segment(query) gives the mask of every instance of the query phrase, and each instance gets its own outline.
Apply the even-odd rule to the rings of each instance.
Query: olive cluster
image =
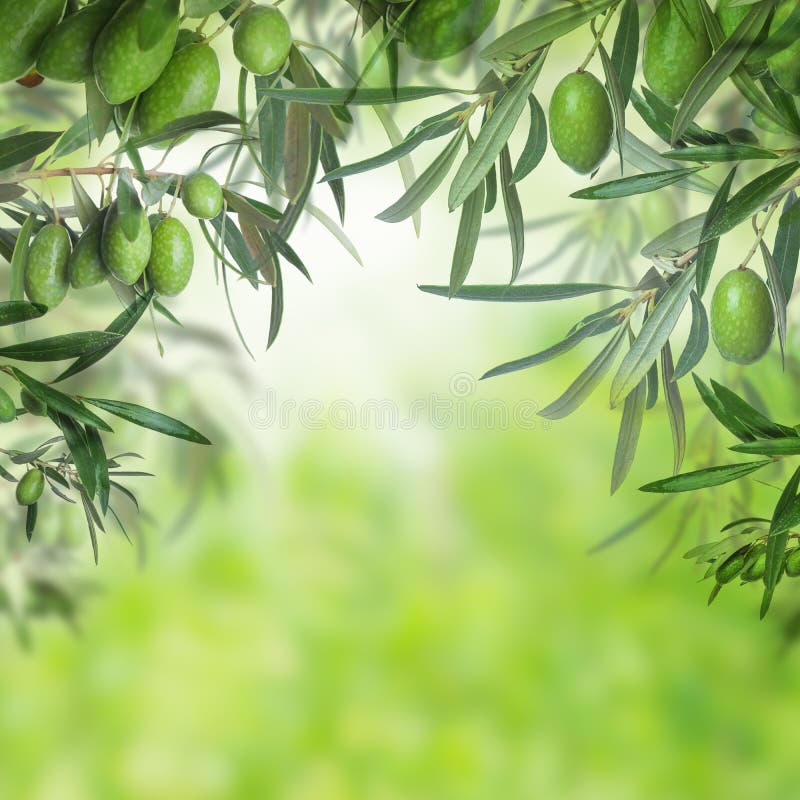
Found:
[[[679,104],[693,80],[712,54],[712,48],[700,8],[700,0],[683,0],[680,9],[670,0],[663,0],[657,7],[647,29],[643,54],[643,72],[645,80],[654,93],[673,106]],[[611,149],[614,124],[611,104],[605,88],[595,76],[581,69],[565,77],[556,88],[550,104],[550,133],[552,144],[562,162],[581,174],[592,173],[599,167]],[[776,83],[791,94],[800,95],[800,36],[796,41],[769,58],[759,69],[764,72],[769,71]],[[747,15],[750,5],[734,4],[736,0],[718,0],[716,15],[725,36],[729,36]],[[780,0],[770,25],[770,33],[779,29],[799,4],[800,0]],[[755,124],[768,125],[754,113]]]
[[[746,544],[729,555],[718,564],[714,561],[711,566],[716,583],[715,588],[715,595],[719,588],[739,578],[742,584],[760,581],[764,578],[766,569],[767,551],[767,544],[763,541],[757,541]],[[781,568],[781,576],[785,575],[791,578],[800,576],[800,546],[795,546],[785,551]]]
[[[129,120],[130,129],[143,136],[151,135],[178,119],[212,110],[220,87],[220,63],[209,41],[193,30],[180,29],[177,14],[149,47],[142,48],[140,34],[141,17],[147,13],[145,0],[97,0],[64,17],[66,0],[31,0],[27,3],[0,0],[0,18],[3,30],[11,32],[11,44],[0,52],[0,82],[21,78],[28,85],[42,78],[71,83],[92,82],[122,120]],[[101,284],[110,275],[125,285],[143,284],[160,294],[172,296],[181,292],[190,281],[194,260],[191,236],[178,219],[141,210],[139,220],[122,222],[117,200],[106,205],[77,239],[58,221],[41,226],[31,245],[25,272],[25,291],[31,301],[52,308],[62,303],[70,285],[77,290]],[[252,5],[238,18],[233,37],[233,52],[244,67],[258,75],[271,74],[287,60],[293,42],[287,19],[273,6]],[[211,219],[219,214],[223,205],[222,190],[214,178],[202,172],[186,178],[181,193],[185,209],[196,218]]]

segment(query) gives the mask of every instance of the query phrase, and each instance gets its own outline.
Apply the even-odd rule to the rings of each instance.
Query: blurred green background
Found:
[[[237,286],[233,296],[256,362],[239,349],[207,256],[200,256],[192,289],[171,307],[187,326],[183,332],[158,324],[167,354],[161,361],[147,327],[119,350],[119,359],[85,378],[93,388],[154,405],[210,432],[218,445],[209,452],[124,429],[118,445],[143,451],[157,478],[135,482],[147,516],[131,529],[134,547],[112,530],[101,538],[100,568],[94,569],[78,510],[44,522],[44,540],[81,542],[71,567],[97,587],[74,630],[50,618],[31,626],[32,648],[22,649],[10,625],[0,625],[0,797],[12,800],[251,800],[443,800],[556,798],[563,800],[792,797],[800,775],[794,747],[800,654],[783,639],[793,610],[791,587],[782,586],[777,611],[765,624],[757,621],[758,588],[728,589],[706,610],[709,586],[680,555],[701,536],[713,536],[741,501],[754,513],[767,513],[775,490],[754,484],[698,503],[691,527],[677,502],[614,547],[590,556],[587,550],[653,505],[636,487],[671,470],[671,443],[663,405],[649,414],[631,480],[613,500],[607,492],[619,413],[608,411],[605,386],[573,417],[553,425],[503,423],[503,412],[547,404],[563,390],[594,352],[591,344],[540,370],[478,384],[477,376],[494,364],[544,348],[595,307],[594,301],[516,308],[453,303],[420,294],[415,283],[446,282],[455,227],[440,193],[426,211],[420,241],[409,226],[388,226],[371,219],[402,190],[392,169],[351,180],[348,229],[367,266],[359,268],[313,223],[299,230],[296,246],[314,273],[315,287],[289,276],[286,324],[275,349],[264,355],[265,299]],[[585,180],[565,174],[551,156],[522,189],[527,219],[563,210],[583,216],[596,233],[612,229],[598,211],[564,199]],[[441,425],[424,412],[413,426],[339,417],[376,402],[405,418],[415,403],[430,407],[432,394],[466,416]],[[488,233],[479,250],[475,279],[502,283],[510,266],[505,238]],[[108,297],[67,302],[51,325],[103,324],[114,308]],[[775,357],[749,373],[780,414],[796,413]],[[542,97],[585,51],[589,38],[581,33],[555,51],[542,80]],[[686,386],[692,465],[708,459],[709,423]],[[381,129],[362,111],[362,124],[345,152],[347,162],[386,147]],[[527,264],[558,248],[564,227],[530,232]],[[12,125],[27,118],[22,89],[2,89]],[[457,62],[430,79],[471,81],[478,66]],[[404,108],[396,115],[404,132],[426,114],[426,107]],[[572,267],[588,280],[599,279],[596,253]],[[557,280],[570,264],[562,259],[532,279]],[[17,542],[4,569],[11,574],[26,552]],[[10,535],[22,525],[18,510],[3,510]],[[731,378],[711,355],[700,372]],[[315,425],[301,419],[298,407],[316,402]],[[287,4],[297,28],[303,27],[302,3]],[[232,70],[227,39],[216,47]],[[738,253],[736,241],[725,243],[732,267]],[[194,156],[191,145],[180,150],[186,169]],[[670,542],[677,548],[652,571]],[[270,408],[283,409],[285,420],[269,418]],[[217,104],[231,111],[232,91]]]

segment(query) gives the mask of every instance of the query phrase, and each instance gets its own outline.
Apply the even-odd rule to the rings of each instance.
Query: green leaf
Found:
[[[756,177],[747,184],[725,204],[716,218],[712,221],[703,235],[702,242],[718,237],[731,230],[747,219],[766,204],[783,183],[791,177],[800,167],[800,163],[792,162],[777,167]]]
[[[50,410],[59,412],[79,422],[107,431],[112,432],[111,427],[104,421],[73,398],[58,391],[47,385],[41,383],[17,368],[12,367],[10,369],[15,378],[36,397],[45,402]]]
[[[262,96],[271,96],[284,102],[295,101],[308,104],[339,105],[343,104],[372,106],[381,105],[391,105],[419,100],[444,94],[456,93],[461,94],[468,94],[472,92],[446,87],[418,86],[397,87],[396,95],[391,87],[369,88],[359,88],[354,92],[348,88],[343,89],[322,87],[318,88],[267,88],[262,91]]]
[[[282,272],[280,265],[275,263],[275,281],[271,293],[270,321],[269,326],[267,344],[267,350],[273,345],[277,338],[282,323],[284,311],[284,298]]]
[[[786,346],[787,316],[787,302],[784,294],[781,276],[771,252],[762,238],[759,243],[768,278],[767,283],[775,311],[776,323],[781,354],[782,363],[784,362]]]
[[[763,27],[771,11],[770,3],[759,2],[754,4],[744,19],[701,68],[688,87],[678,109],[673,126],[671,142],[674,146],[690,123],[727,78],[734,72],[746,54],[748,46]]]
[[[49,149],[63,133],[63,131],[53,132],[49,131],[32,131],[9,136],[0,140],[0,173],[22,164]]]
[[[73,173],[70,177],[73,199],[79,220],[84,229],[90,225],[97,217],[100,212],[97,206]]]
[[[600,43],[599,50],[606,80],[606,88],[610,98],[614,117],[614,129],[620,162],[620,174],[624,174],[624,133],[626,128],[625,111],[627,101],[614,66],[604,46]]]
[[[62,158],[86,147],[89,146],[94,138],[94,133],[87,113],[74,122],[61,136],[57,142],[52,155],[53,160]],[[107,133],[110,126],[107,126]]]
[[[708,285],[710,277],[717,255],[719,244],[719,237],[715,237],[706,239],[707,232],[711,224],[715,221],[728,200],[731,187],[737,170],[736,166],[730,171],[720,187],[713,200],[704,219],[699,240],[703,242],[699,246],[697,260],[697,290],[699,297],[702,297]]]
[[[457,156],[466,132],[466,127],[462,127],[443,150],[403,195],[400,199],[375,217],[380,220],[393,223],[400,222],[408,218],[424,204],[445,179]]]
[[[319,88],[314,73],[305,57],[299,49],[293,45],[290,51],[289,60],[292,78],[295,85],[299,88]],[[319,104],[311,104],[306,107],[311,115],[329,136],[341,140],[345,138],[341,126],[332,112],[330,107]]]
[[[136,425],[167,435],[199,444],[210,445],[210,441],[200,433],[182,422],[160,413],[139,405],[113,400],[93,398],[82,398],[88,403],[104,410]]]
[[[763,619],[769,609],[774,591],[781,574],[784,556],[788,539],[789,521],[786,515],[790,508],[794,513],[797,502],[797,493],[800,482],[800,468],[798,468],[787,483],[776,505],[771,522],[767,542],[766,565],[764,577],[765,587],[759,616]]]
[[[512,177],[512,168],[510,154],[507,145],[503,145],[500,155],[500,184],[512,251],[512,269],[510,283],[515,283],[522,265],[525,244],[524,233],[524,219],[521,204],[517,190],[511,181]],[[484,181],[480,180],[478,186],[484,185]]]
[[[697,246],[699,243],[706,216],[705,214],[699,214],[688,219],[680,221],[665,231],[643,247],[640,252],[643,257],[650,259],[661,257],[678,256]]]
[[[692,307],[692,322],[687,341],[676,366],[672,380],[675,381],[688,374],[697,366],[706,352],[709,342],[709,332],[708,317],[702,302],[694,290],[690,295]]]
[[[108,509],[110,489],[110,481],[107,457],[100,433],[94,427],[85,427],[84,432],[89,452],[94,465],[96,490],[102,513],[106,514]]]
[[[511,183],[518,183],[530,174],[540,163],[547,149],[547,123],[544,111],[532,93],[528,98],[531,118],[528,137],[522,152],[513,172]],[[492,169],[487,175],[492,173]]]
[[[227,125],[238,126],[245,124],[239,118],[227,113],[216,111],[209,111],[179,118],[169,123],[158,130],[150,134],[131,137],[128,143],[129,147],[137,148],[172,140],[196,131],[216,128]]]
[[[794,215],[793,211],[800,211],[800,205],[794,192],[790,192],[787,196],[779,222],[775,240],[773,254],[786,302],[791,298],[800,254],[800,213]]]
[[[666,404],[673,442],[674,460],[673,474],[677,474],[682,464],[685,453],[686,441],[685,414],[679,388],[674,376],[673,360],[669,340],[662,346],[661,355],[662,380]]]
[[[488,61],[498,61],[528,54],[547,45],[588,22],[613,5],[619,0],[588,0],[584,2],[573,2],[568,8],[561,8],[540,15],[511,29],[482,50],[481,57]]]
[[[67,334],[0,348],[0,357],[31,362],[46,362],[63,360],[77,357],[85,354],[89,355],[117,343],[121,336],[115,333],[91,331]]]
[[[540,411],[538,415],[552,420],[566,417],[578,408],[588,398],[611,368],[621,345],[626,331],[626,327],[620,327],[610,340],[560,397]]]
[[[704,403],[720,423],[729,431],[738,438],[744,441],[751,440],[754,438],[749,429],[738,420],[737,416],[729,411],[722,403],[713,391],[694,373],[692,375],[697,389]]]
[[[672,332],[692,290],[695,280],[695,266],[690,264],[663,295],[643,325],[633,345],[624,358],[612,382],[611,395],[612,408],[620,403],[646,374],[651,365],[655,360]]]
[[[84,429],[68,416],[54,412],[50,416],[62,432],[80,479],[89,498],[93,499],[96,493],[96,471],[94,461],[88,445]]]
[[[124,169],[120,171],[117,193],[117,206],[119,223],[128,241],[132,242],[137,238],[142,224],[148,224],[146,220],[142,222],[142,207],[129,170]]]
[[[482,222],[486,195],[486,186],[483,180],[469,197],[462,207],[456,242],[454,249],[450,275],[449,296],[451,297],[460,290],[468,275],[473,262]]]
[[[312,156],[310,148],[310,140],[311,118],[308,106],[297,103],[290,103],[287,109],[286,125],[284,143],[284,187],[290,203],[295,203],[302,193],[312,165]]]
[[[322,167],[327,173],[332,172],[341,166],[335,140],[327,133],[323,133],[320,160]],[[346,199],[343,179],[336,179],[328,181],[337,209],[340,223],[344,225],[345,221]]]
[[[629,393],[625,400],[616,446],[611,481],[611,491],[612,495],[620,488],[627,476],[634,460],[643,421],[647,391],[646,379],[642,379],[633,391]]]
[[[269,88],[275,80],[267,76],[254,76],[256,93],[256,98],[259,104],[258,123],[261,164],[270,177],[272,185],[266,187],[268,191],[272,190],[277,183],[283,168],[284,134],[286,119],[286,104],[263,94],[264,90]],[[280,88],[280,81],[276,85]]]
[[[770,439],[756,440],[742,443],[731,447],[732,451],[741,453],[763,455],[773,457],[778,457],[796,455],[800,455],[800,438],[796,437],[789,437],[780,439]]]
[[[98,88],[93,76],[84,83],[87,112],[92,130],[98,144],[102,144],[106,134],[112,125],[114,109],[106,100]]]
[[[630,98],[638,60],[639,48],[639,13],[637,0],[624,0],[621,7],[618,25],[614,40],[611,56],[611,61],[618,79],[625,106]]]
[[[78,374],[96,363],[111,352],[135,326],[147,308],[153,296],[153,292],[151,289],[146,295],[137,295],[130,305],[123,310],[107,327],[105,332],[117,338],[110,339],[106,346],[91,353],[84,353],[52,382],[56,383]]]
[[[774,151],[752,145],[742,144],[716,144],[681,148],[663,153],[663,156],[672,160],[708,163],[720,163],[751,160],[774,160],[780,158]]]
[[[587,338],[607,332],[620,325],[621,319],[615,313],[611,313],[606,316],[595,318],[590,322],[573,330],[564,339],[552,346],[538,353],[502,364],[486,372],[481,378],[482,380],[530,368],[542,364],[567,352]]]
[[[661,171],[641,174],[595,185],[575,192],[569,195],[573,198],[594,200],[613,199],[654,191],[681,181],[704,167],[687,168]]]
[[[506,144],[527,103],[531,91],[541,71],[544,61],[544,55],[540,55],[516,81],[513,86],[501,99],[482,127],[476,139],[474,147],[470,150],[457,171],[450,188],[449,197],[449,207],[451,211],[459,207],[485,177]]]
[[[753,435],[765,438],[775,438],[796,437],[798,433],[792,428],[778,424],[768,418],[740,396],[728,388],[711,379],[711,386],[715,394],[728,413],[736,417]]]
[[[596,293],[616,290],[635,291],[629,287],[600,283],[566,283],[562,284],[512,285],[478,285],[461,287],[452,297],[467,300],[497,302],[545,302],[573,298]],[[419,285],[419,289],[424,292],[444,297],[450,297],[449,286]]]
[[[391,164],[412,152],[424,142],[449,134],[458,129],[462,122],[460,115],[469,105],[461,104],[454,108],[426,120],[418,125],[397,145],[382,153],[359,162],[343,166],[327,173],[321,178],[321,182],[328,182],[373,170]]]
[[[0,302],[0,327],[6,326],[34,319],[43,316],[47,311],[47,307],[40,304],[35,304],[23,301],[8,301],[6,302]]]
[[[650,483],[640,487],[640,491],[659,493],[673,493],[697,490],[725,484],[742,478],[772,463],[771,459],[740,464],[720,465],[678,475]]]

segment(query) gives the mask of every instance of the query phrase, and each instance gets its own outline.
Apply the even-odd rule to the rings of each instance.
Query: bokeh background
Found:
[[[528,413],[556,398],[595,352],[592,343],[539,370],[479,383],[483,370],[553,343],[598,301],[511,306],[451,302],[419,293],[417,283],[446,283],[457,222],[440,192],[426,208],[419,240],[409,224],[389,226],[373,218],[403,190],[396,169],[349,180],[347,231],[364,259],[361,268],[315,222],[304,223],[293,242],[314,275],[314,287],[289,274],[285,324],[275,348],[266,353],[267,295],[233,287],[239,322],[256,358],[250,361],[238,342],[197,230],[197,270],[190,291],[170,306],[185,328],[157,322],[166,355],[160,358],[148,323],[85,381],[96,393],[152,404],[209,432],[217,445],[208,451],[120,427],[119,449],[137,448],[157,477],[132,481],[145,509],[138,521],[128,514],[130,541],[111,528],[100,540],[100,566],[95,568],[79,511],[42,508],[41,541],[60,545],[39,555],[51,569],[70,571],[92,591],[74,627],[50,616],[31,625],[26,648],[11,624],[0,623],[0,797],[16,800],[251,800],[408,800],[792,797],[800,775],[794,741],[800,655],[786,635],[794,609],[791,586],[783,586],[776,614],[759,624],[757,587],[728,590],[707,610],[708,582],[680,555],[701,537],[712,537],[737,508],[767,514],[776,490],[755,484],[686,506],[672,502],[611,548],[588,551],[654,505],[635,488],[672,470],[671,442],[663,404],[649,414],[630,481],[613,499],[607,494],[620,411],[609,411],[605,384],[576,415],[547,426]],[[609,209],[565,199],[585,180],[567,174],[550,155],[520,189],[528,221],[566,211],[568,222],[529,231],[527,265],[564,248],[562,236],[578,219],[594,237],[647,237],[628,220],[642,217],[638,200]],[[46,112],[50,128],[80,115],[80,96],[61,89],[34,95],[14,86],[0,90],[5,129]],[[509,279],[510,259],[501,210],[487,221],[473,279],[500,283]],[[117,311],[103,291],[71,299],[45,323],[55,331],[102,325]],[[342,2],[309,19],[312,4],[286,2],[298,37],[343,30],[353,17]],[[778,415],[795,413],[776,354],[747,375]],[[555,47],[537,91],[544,102],[561,75],[578,65],[590,42],[584,31]],[[565,252],[529,279],[597,278],[609,267],[595,249],[577,262]],[[4,499],[4,581],[27,567],[20,512]],[[712,457],[713,430],[687,384],[691,466]],[[383,131],[366,109],[342,157],[347,163],[386,148]],[[474,54],[415,78],[473,85],[480,67]],[[444,105],[433,101],[399,109],[394,116],[403,132]],[[173,169],[192,169],[195,141],[174,154]],[[710,352],[700,373],[736,380]],[[227,36],[215,44],[230,77],[236,73]],[[728,237],[722,257],[734,266],[745,241]],[[217,107],[234,111],[236,90],[229,79]],[[707,200],[675,196],[675,203],[687,214]],[[500,21],[528,13],[504,1]],[[444,403],[453,419],[432,418],[432,403]],[[34,441],[41,432],[26,421],[21,437]],[[648,264],[634,257],[628,266],[638,277]],[[437,144],[417,155],[418,169],[436,150]],[[511,144],[518,153],[525,134],[523,124]],[[333,211],[323,186],[316,202]]]

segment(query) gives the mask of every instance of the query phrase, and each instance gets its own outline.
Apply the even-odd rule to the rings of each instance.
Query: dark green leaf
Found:
[[[794,214],[793,211],[800,211],[800,205],[794,192],[790,192],[787,196],[780,219],[773,252],[776,268],[779,273],[785,299],[788,302],[792,294],[800,253],[800,213]]]
[[[542,160],[547,148],[547,123],[544,111],[532,93],[528,98],[531,119],[527,141],[514,170],[511,183],[516,183],[522,180],[534,170]]]
[[[96,353],[98,350],[105,349],[118,343],[121,336],[115,333],[94,331],[89,331],[62,335],[39,340],[31,341],[0,348],[0,357],[31,362],[46,362],[63,360]]]
[[[738,167],[733,167],[726,177],[715,196],[704,219],[700,236],[702,242],[699,246],[697,260],[697,293],[701,298],[706,290],[717,254],[719,245],[719,237],[706,238],[708,229],[714,223],[727,202],[732,184]]]
[[[9,301],[5,302],[0,302],[0,327],[30,320],[43,316],[47,311],[47,307],[39,304],[35,304],[23,301]]]
[[[159,130],[147,135],[134,136],[128,141],[131,147],[137,148],[175,139],[189,133],[201,130],[211,129],[229,125],[239,126],[245,123],[239,118],[227,113],[216,111],[209,111],[176,119],[163,127]]]
[[[611,56],[611,60],[618,78],[624,101],[626,106],[630,98],[637,65],[639,50],[639,13],[637,0],[624,0],[621,8],[618,26],[615,36]]]
[[[703,357],[707,349],[709,341],[709,328],[707,315],[704,307],[696,292],[691,292],[690,297],[692,308],[692,323],[685,347],[682,352],[674,371],[674,375],[672,379],[676,381],[691,372],[697,365]]]
[[[688,168],[646,173],[599,184],[574,192],[570,196],[577,199],[599,200],[604,199],[614,199],[654,191],[681,181],[704,167],[692,167]]]
[[[787,517],[787,512],[795,509],[797,502],[797,493],[800,482],[800,468],[798,468],[787,483],[776,505],[771,522],[769,536],[767,540],[766,566],[764,577],[765,586],[760,613],[761,619],[765,616],[769,609],[774,591],[781,574],[788,536],[790,521]]]
[[[199,444],[209,445],[210,441],[201,434],[187,425],[173,418],[139,405],[113,400],[93,398],[83,398],[86,402],[139,426],[153,430],[160,433]]]
[[[478,285],[462,287],[454,296],[459,299],[496,302],[543,302],[573,298],[595,293],[615,290],[634,291],[628,287],[599,283],[566,283],[562,284],[514,285]],[[449,298],[449,286],[419,285],[419,289],[424,292]]]
[[[53,132],[47,131],[31,131],[6,137],[0,140],[0,172],[4,172],[23,163],[49,149],[62,134],[62,131]]]
[[[721,485],[744,477],[773,462],[769,460],[763,460],[754,462],[716,466],[678,475],[650,483],[640,487],[640,491],[659,493],[672,493],[696,490]]]

